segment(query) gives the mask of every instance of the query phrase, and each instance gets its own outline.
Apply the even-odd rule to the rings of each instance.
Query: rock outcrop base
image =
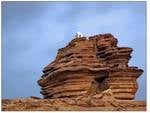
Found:
[[[10,100],[8,99],[4,99],[2,102],[2,111],[145,111],[146,109],[146,105],[145,101],[126,100],[107,100],[91,99],[83,98],[80,100],[72,98],[51,99],[38,99],[28,98],[26,99],[14,99]]]

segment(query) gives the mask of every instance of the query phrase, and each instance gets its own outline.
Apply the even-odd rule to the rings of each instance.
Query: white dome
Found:
[[[79,31],[77,32],[76,33],[76,37],[82,37],[83,36],[81,32]]]

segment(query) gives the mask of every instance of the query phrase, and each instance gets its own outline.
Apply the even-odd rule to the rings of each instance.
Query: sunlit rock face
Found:
[[[138,87],[136,80],[142,73],[144,71],[134,66],[128,66],[128,63],[131,57],[131,52],[132,54],[133,49],[128,47],[118,47],[117,45],[118,41],[113,35],[109,34],[99,34],[101,35],[96,35],[88,37],[77,37],[72,40],[66,47],[59,49],[55,60],[48,65],[44,68],[43,73],[44,73],[38,81],[38,84],[42,87],[41,92],[45,99],[67,98],[71,98],[98,97],[106,90],[110,89],[114,98],[120,100],[129,100],[134,99],[136,91],[137,91]]]

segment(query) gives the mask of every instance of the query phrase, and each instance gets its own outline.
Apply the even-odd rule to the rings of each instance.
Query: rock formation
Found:
[[[128,66],[128,63],[131,57],[131,53],[134,49],[127,47],[117,47],[117,39],[113,35],[109,34],[101,34],[99,35],[92,36],[88,38],[86,37],[77,37],[72,40],[66,47],[59,49],[55,60],[48,65],[44,68],[43,73],[44,73],[38,81],[38,83],[41,87],[41,93],[45,99],[41,99],[34,97],[23,99],[12,99],[14,100],[4,99],[2,102],[2,110],[34,110],[32,111],[43,110],[45,111],[50,110],[82,110],[80,111],[89,110],[100,110],[104,111],[115,110],[127,110],[125,111],[134,110],[146,110],[146,101],[137,101],[133,100],[136,92],[138,88],[138,85],[136,81],[139,76],[143,73],[143,70],[133,66]]]
[[[88,40],[86,37],[76,38],[71,41],[67,46],[58,50],[58,54],[55,60],[43,69],[44,74],[38,82],[42,89],[41,94],[43,94],[45,98],[61,98],[65,97],[74,98],[80,96],[84,97],[93,96],[99,94],[107,89],[111,89],[115,98],[123,100],[126,99],[130,100],[133,99],[137,90],[137,84],[136,79],[142,74],[143,70],[135,67],[128,66],[128,62],[131,57],[131,53],[134,49],[127,47],[118,47],[116,42],[118,42],[116,38],[110,34],[105,34],[101,35],[90,36]]]

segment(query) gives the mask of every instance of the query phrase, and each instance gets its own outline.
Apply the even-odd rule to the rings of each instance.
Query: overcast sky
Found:
[[[2,98],[25,98],[31,96],[35,96],[42,97],[39,92],[40,92],[40,88],[37,83],[37,81],[40,77],[42,75],[42,71],[45,66],[55,59],[56,55],[58,49],[63,47],[70,41],[74,38],[76,31],[81,31],[84,36],[90,36],[98,34],[109,33],[113,34],[119,41],[118,46],[125,46],[133,48],[132,58],[128,64],[132,66],[137,66],[145,71],[138,80],[139,88],[136,94],[136,99],[141,100],[146,99],[146,2],[2,2]]]

